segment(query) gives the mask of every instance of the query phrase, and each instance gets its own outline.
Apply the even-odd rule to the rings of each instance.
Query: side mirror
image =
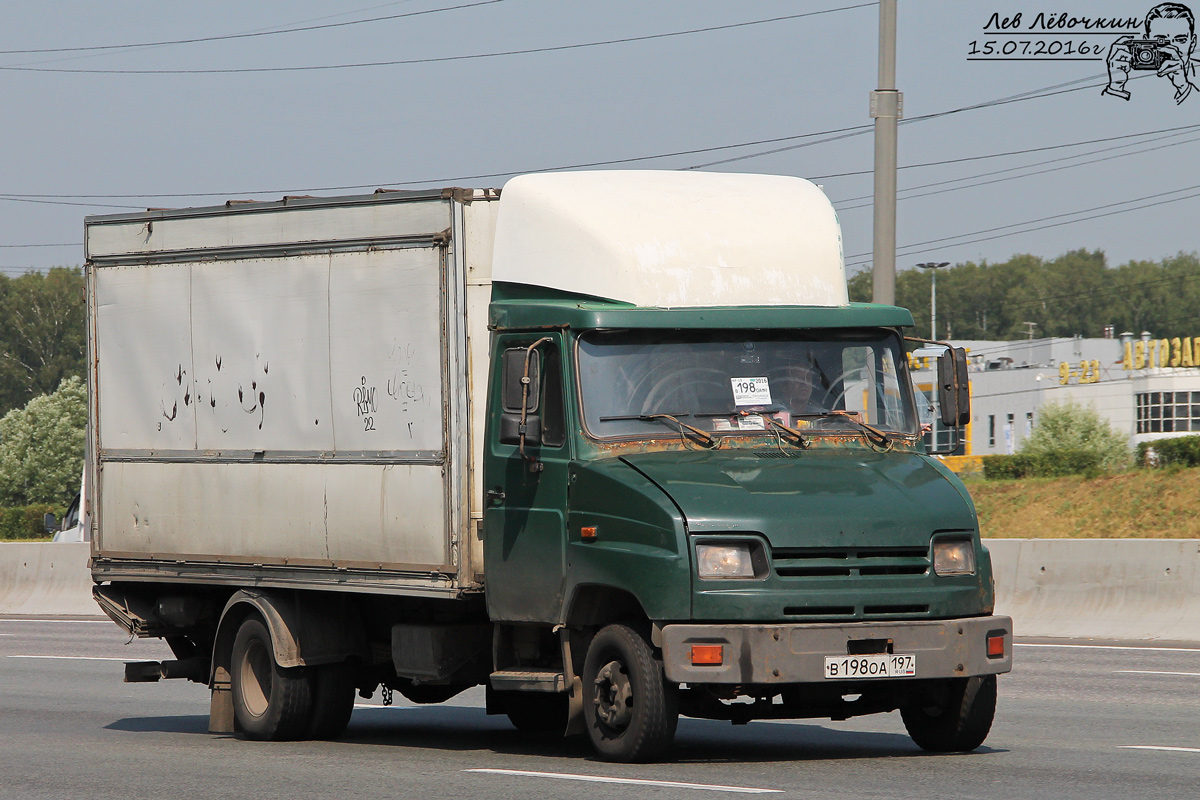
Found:
[[[59,531],[58,523],[54,514],[50,513],[46,513],[44,517],[44,527],[47,534],[52,535]]]
[[[502,403],[506,412],[521,412],[524,399],[526,412],[537,412],[540,392],[537,390],[541,383],[540,369],[541,363],[541,354],[535,350],[528,352],[529,364],[529,390],[527,397],[523,391],[524,386],[523,382],[527,353],[526,348],[511,348],[503,354],[503,373],[504,379]]]
[[[962,348],[949,348],[938,357],[938,395],[941,422],[946,426],[957,427],[965,425],[970,421],[970,401],[966,351]]]
[[[524,434],[524,443],[533,446],[541,446],[541,423],[540,416],[527,413],[523,431],[520,413],[503,413],[500,418],[499,441],[503,444],[520,445],[522,434]]]

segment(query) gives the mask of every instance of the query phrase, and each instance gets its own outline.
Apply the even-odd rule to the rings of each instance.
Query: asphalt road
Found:
[[[767,796],[850,798],[1189,798],[1200,797],[1200,645],[1130,647],[1119,643],[1024,643],[1017,645],[1014,673],[1001,677],[998,717],[984,748],[970,755],[930,756],[911,744],[896,713],[847,721],[760,722],[738,727],[711,721],[681,720],[674,759],[654,765],[611,765],[594,760],[585,741],[530,737],[514,731],[505,718],[484,715],[481,690],[469,692],[441,706],[413,707],[397,695],[397,706],[384,708],[377,697],[356,710],[346,736],[339,742],[257,743],[207,733],[207,690],[183,681],[124,685],[122,661],[170,657],[166,647],[157,641],[124,643],[123,634],[109,622],[0,620],[0,800],[67,798],[130,800],[137,798],[421,798],[696,798],[745,795],[747,790],[770,790]]]

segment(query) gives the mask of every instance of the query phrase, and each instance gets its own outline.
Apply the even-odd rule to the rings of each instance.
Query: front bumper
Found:
[[[813,624],[667,624],[660,629],[665,675],[670,682],[694,684],[763,684],[824,683],[824,657],[845,656],[857,649],[853,642],[891,640],[890,653],[915,655],[916,676],[889,680],[941,679],[1011,672],[1012,620],[1005,615],[944,620]],[[721,644],[724,656],[720,665],[692,665],[692,644]],[[987,657],[987,636],[1003,632],[1004,655]]]

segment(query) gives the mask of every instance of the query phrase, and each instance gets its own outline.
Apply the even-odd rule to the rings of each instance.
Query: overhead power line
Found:
[[[1200,192],[1169,199],[1146,203],[1140,206],[1120,209],[1064,221],[1043,225],[1039,223],[1142,202],[1184,192],[1200,189],[1200,184],[1179,189],[1079,210],[971,232],[948,237],[944,237],[903,245],[897,249],[909,251],[899,255],[910,256],[948,247],[953,247],[1027,233],[1130,212],[1200,197]],[[861,253],[846,257],[846,266],[859,266],[870,262],[870,253]],[[1025,229],[968,239],[958,242],[951,242],[955,239],[1008,230],[1014,228]],[[928,244],[948,243],[938,248],[931,248],[924,250],[911,250]],[[1023,228],[1029,225],[1036,225],[1036,227]]]
[[[659,153],[649,155],[585,162],[532,169],[527,168],[509,171],[414,180],[364,184],[247,191],[227,191],[154,194],[60,194],[0,193],[0,199],[23,199],[27,198],[65,200],[94,199],[162,199],[196,197],[223,197],[372,189],[379,187],[413,186],[433,184],[449,185],[455,182],[504,177],[532,172],[557,171],[624,164],[726,150],[757,145],[817,137],[862,129],[870,129],[872,125],[867,124],[754,141]]]
[[[913,186],[901,190],[905,195],[899,200],[909,200],[1031,177],[1039,177],[1055,172],[1150,152],[1200,141],[1200,137],[1194,137],[1152,147],[1144,147],[1123,153],[1085,160],[1048,169],[1003,177],[998,177],[925,192],[911,193],[923,188],[943,186],[993,175],[1025,170],[1121,148],[1137,147],[1137,144],[1128,144],[1034,163],[997,171]],[[855,205],[836,204],[839,212],[870,207],[872,203],[859,203]],[[871,194],[840,201],[845,203],[871,199]],[[1151,139],[1147,143],[1182,135],[1177,133]]]
[[[46,200],[69,200],[164,199],[194,197],[222,197],[368,189],[382,187],[445,183],[507,176],[533,171],[545,171],[602,166],[718,151],[834,134],[873,127],[867,124],[838,129],[650,155],[558,166],[536,170],[519,170],[478,175],[448,177],[400,182],[262,190],[177,193],[109,194],[0,193],[0,199],[13,200],[35,199]],[[1106,142],[1200,129],[1200,123],[1196,124],[1074,142],[907,165],[901,165],[900,170],[930,167],[1068,148]],[[871,174],[871,170],[808,177],[810,181],[862,174]],[[916,189],[939,185],[940,182],[910,187]],[[849,198],[840,202],[851,202],[864,199],[869,196]],[[1053,161],[1047,161],[1014,168],[1023,169]],[[87,206],[108,207],[102,204],[78,204]],[[118,208],[138,208],[138,206],[110,206]],[[977,176],[971,176],[950,181],[968,180]],[[1077,158],[1090,153],[1063,158]],[[1009,170],[1002,170],[988,174],[998,174]]]
[[[69,68],[25,66],[0,66],[0,70],[31,72],[75,74],[112,74],[157,75],[269,73],[353,69],[359,68],[424,64],[484,59],[562,51],[647,41],[762,25],[874,6],[878,2],[866,2],[834,8],[735,23],[652,34],[562,45],[447,56],[337,64],[276,67],[211,68],[189,69],[125,69]]]
[[[964,112],[988,108],[1100,87],[1106,84],[1100,83],[1081,85],[1077,84],[1100,79],[1107,80],[1106,76],[1097,75],[1058,84],[1041,89],[1037,89],[998,99],[939,112],[903,119],[898,124],[903,125],[932,120]],[[691,166],[687,169],[702,169],[710,167],[724,165],[794,150],[796,146],[786,146],[768,150],[711,161]],[[863,130],[846,136],[859,135],[873,129],[873,125]]]
[[[1200,128],[1200,123],[1131,134],[1059,144],[1008,151],[905,165],[900,165],[898,169],[915,169],[939,166],[1048,151],[1148,136],[1179,131],[1188,131]],[[809,180],[817,180],[873,174],[873,169],[860,170],[816,176],[811,176]],[[852,200],[861,198],[849,198]]]
[[[0,244],[0,248],[8,249],[25,248],[65,247],[72,246],[82,246],[83,242],[71,242],[69,243],[48,243],[26,244]]]
[[[500,3],[506,0],[480,0],[452,6],[381,16],[366,19],[252,32],[180,39],[118,44],[70,47],[18,49],[12,50],[0,50],[0,55],[68,53],[115,51],[130,49],[234,40],[288,34],[359,25],[434,14]]]

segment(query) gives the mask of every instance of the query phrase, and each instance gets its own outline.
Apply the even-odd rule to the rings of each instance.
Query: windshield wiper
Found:
[[[721,417],[758,415],[769,425],[784,433],[790,441],[803,449],[807,449],[811,445],[801,432],[783,424],[769,415],[775,413],[786,411],[786,407],[775,405],[761,409],[751,410],[737,410],[726,412],[707,412],[697,413],[696,417]]]
[[[623,415],[603,416],[599,417],[599,421],[603,422],[614,421],[629,421],[638,420],[645,421],[659,416],[663,416],[675,418],[690,416],[690,412],[680,412],[668,414],[633,414]]]
[[[720,442],[706,432],[682,422],[677,418],[691,415],[690,412],[620,415],[602,416],[598,420],[602,422],[615,421],[629,421],[633,420],[644,421],[654,421],[669,420],[679,426],[681,436],[686,429],[696,435],[706,446],[713,447],[719,446]]]
[[[892,438],[882,431],[854,417],[850,412],[838,410],[816,412],[795,414],[794,416],[802,418],[828,418],[843,419],[859,427],[868,443],[873,446],[890,447],[892,443]]]

